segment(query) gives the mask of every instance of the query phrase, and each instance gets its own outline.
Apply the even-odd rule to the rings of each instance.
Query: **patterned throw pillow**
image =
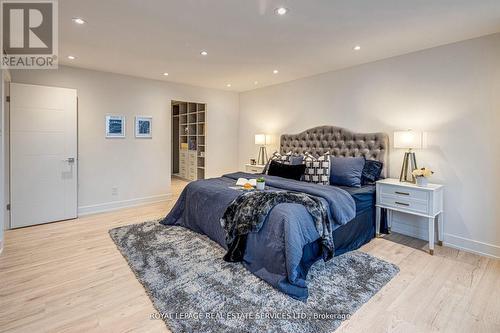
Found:
[[[272,156],[271,155],[271,160],[273,160],[287,165],[291,164],[292,151],[291,153],[291,151],[282,156],[279,152],[274,152]]]
[[[305,153],[304,159],[306,166],[304,177],[304,181],[308,182],[321,184],[325,185],[329,185],[330,169],[330,156],[329,151],[323,155],[317,158],[309,153]]]
[[[269,159],[263,171],[263,174],[268,174],[268,172],[269,166],[271,161],[274,161],[288,165],[292,164],[291,163],[292,153],[291,151],[284,155],[281,155],[279,152],[275,151],[271,157]]]

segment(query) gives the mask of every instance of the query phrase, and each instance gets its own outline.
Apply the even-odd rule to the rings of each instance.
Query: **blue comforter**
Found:
[[[269,214],[261,230],[257,233],[252,233],[248,235],[243,263],[247,269],[279,290],[297,299],[306,300],[308,296],[306,277],[310,266],[322,256],[317,247],[311,246],[320,238],[310,215],[304,207],[299,204],[278,204]],[[227,250],[224,230],[220,224],[220,219],[231,202],[243,192],[230,188],[238,178],[255,178],[255,174],[239,173],[226,174],[222,177],[192,182],[186,186],[172,210],[161,223],[168,225],[182,226],[206,235]],[[356,214],[356,208],[354,200],[348,192],[337,187],[313,184],[271,176],[264,176],[269,190],[286,190],[306,193],[320,198],[328,208],[328,216],[333,230],[352,220]]]

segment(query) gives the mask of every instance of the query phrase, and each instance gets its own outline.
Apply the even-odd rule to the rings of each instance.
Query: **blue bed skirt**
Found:
[[[355,250],[367,243],[375,236],[375,205],[376,201],[374,185],[367,185],[360,188],[353,188],[341,186],[339,187],[350,193],[354,199],[356,204],[356,217],[348,223],[339,227],[333,231],[335,248],[335,256],[351,251]],[[303,272],[308,272],[310,267],[317,261],[321,250],[319,241],[305,245],[302,261]],[[382,209],[381,220],[381,233],[387,233],[388,231],[386,212]]]

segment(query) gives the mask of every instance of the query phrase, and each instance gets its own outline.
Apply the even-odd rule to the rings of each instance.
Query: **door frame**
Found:
[[[0,253],[3,251],[5,230],[10,229],[10,213],[7,208],[7,206],[10,201],[10,138],[9,127],[10,129],[9,114],[10,104],[7,100],[8,92],[11,79],[10,72],[6,69],[0,70],[1,88],[0,95],[1,103],[0,107],[1,127],[1,134],[2,132],[0,143],[1,147],[0,160],[1,165],[0,184],[1,191],[0,196]]]

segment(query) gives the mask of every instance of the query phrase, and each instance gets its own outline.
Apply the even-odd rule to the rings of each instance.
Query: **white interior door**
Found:
[[[14,228],[62,220],[77,218],[77,91],[72,89],[20,84],[11,84],[10,123],[11,149],[11,226]]]

